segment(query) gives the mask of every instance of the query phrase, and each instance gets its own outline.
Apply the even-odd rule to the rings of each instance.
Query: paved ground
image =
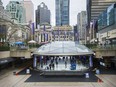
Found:
[[[15,71],[19,72],[18,71],[22,69],[16,69],[14,70],[6,70],[4,73],[0,74],[0,87],[116,87],[116,75],[112,75],[106,74],[98,75],[99,78],[103,80],[103,82],[24,82],[32,75],[13,75],[13,72]]]
[[[89,78],[85,78],[85,75],[81,75],[80,77],[80,75],[72,76],[68,76],[60,75],[56,76],[52,75],[51,77],[51,75],[49,76],[41,75],[41,72],[33,70],[31,70],[31,76],[24,82],[97,82],[99,78],[96,76],[95,75],[93,72],[89,72]],[[25,71],[26,73],[26,69],[22,70],[22,71],[17,74],[19,75],[26,75]]]

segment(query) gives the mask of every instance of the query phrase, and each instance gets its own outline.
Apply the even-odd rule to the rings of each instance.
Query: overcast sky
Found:
[[[70,25],[74,25],[77,24],[77,14],[82,11],[85,11],[86,9],[86,0],[70,0]],[[32,0],[32,1],[34,5],[34,9],[37,9],[37,6],[42,2],[44,2],[48,7],[49,10],[50,8],[51,14],[51,24],[54,25],[55,25],[55,0]],[[0,0],[2,1],[4,6],[6,6],[6,3],[7,5],[10,0]],[[15,1],[17,0],[13,0],[11,1]],[[16,1],[20,1],[22,0],[18,0]],[[29,0],[24,0],[27,1]]]

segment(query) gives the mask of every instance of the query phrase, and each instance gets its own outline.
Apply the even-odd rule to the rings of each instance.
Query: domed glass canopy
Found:
[[[93,52],[85,46],[75,42],[71,41],[54,41],[56,42],[52,42],[44,45],[37,49],[34,53],[34,54],[41,55],[55,56],[60,55],[58,56],[67,55],[65,56],[70,55],[89,55],[93,54]]]

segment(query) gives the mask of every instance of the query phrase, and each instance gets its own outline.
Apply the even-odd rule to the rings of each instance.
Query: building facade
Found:
[[[116,0],[88,0],[86,1],[87,3],[86,7],[87,5],[87,41],[88,43],[95,42],[96,39],[97,41],[98,36],[99,35],[95,33],[97,33],[97,26],[96,28],[97,24],[97,21],[98,17],[107,7],[116,2]]]
[[[73,30],[71,26],[67,26],[65,25],[63,26],[55,26],[52,31],[52,41],[74,41],[74,34]]]
[[[77,18],[78,29],[79,37],[79,42],[83,44],[86,44],[86,28],[87,20],[87,16],[86,11],[80,11],[82,12],[78,13]]]
[[[78,25],[76,25],[73,27],[74,33],[74,41],[79,42],[79,38],[78,27],[77,29]]]
[[[26,17],[26,22],[28,25],[31,21],[33,24],[34,20],[34,6],[31,0],[25,1],[27,0],[24,0],[21,2],[25,9]]]
[[[70,0],[55,0],[55,4],[56,8],[55,7],[56,13],[56,26],[69,25],[69,8]]]
[[[6,10],[11,13],[11,18],[14,23],[20,23],[18,24],[25,23],[26,23],[26,18],[25,20],[26,16],[25,13],[25,9],[21,3],[22,2],[16,1],[9,1],[9,2],[6,7]]]
[[[87,13],[88,23],[89,25],[92,20],[96,20],[100,14],[101,13],[109,6],[114,3],[116,2],[116,0],[87,0],[87,6],[86,4],[87,8]]]
[[[46,6],[44,2],[42,2],[38,7],[36,11],[36,18],[35,16],[36,20],[35,18],[36,22],[36,27],[37,29],[39,24],[40,25],[44,23],[46,23],[50,24],[50,19],[51,21],[50,15],[51,15],[50,11],[47,6]]]
[[[8,27],[7,34],[7,40],[10,42],[8,43],[12,43],[18,41],[24,41],[29,40],[30,36],[30,28],[26,23],[26,19],[25,8],[22,6],[25,6],[21,3],[23,2],[15,1],[9,1],[9,2],[6,7],[7,13],[8,11],[11,15],[11,19],[10,22],[11,20],[10,24],[9,22],[6,23],[9,23],[9,26],[6,27]]]
[[[35,32],[34,40],[38,42],[36,43],[42,44],[46,43],[51,42],[52,33],[50,32],[52,32],[51,25],[47,23],[43,23],[45,24],[41,24],[39,28],[40,29],[36,29]]]
[[[3,4],[1,1],[1,0],[0,1],[0,45],[2,45],[2,43],[6,41],[7,35],[7,27],[8,29],[6,22],[11,20],[11,16],[9,12],[8,12],[4,9]]]
[[[98,40],[100,44],[116,44],[116,3],[115,3],[110,6],[99,15],[98,20]]]
[[[4,9],[3,4],[0,0],[0,18],[2,18],[6,20],[11,20],[11,14]]]

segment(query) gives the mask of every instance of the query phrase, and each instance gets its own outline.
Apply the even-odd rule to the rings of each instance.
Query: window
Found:
[[[64,6],[68,6],[68,1],[70,0],[63,0],[63,4]]]

